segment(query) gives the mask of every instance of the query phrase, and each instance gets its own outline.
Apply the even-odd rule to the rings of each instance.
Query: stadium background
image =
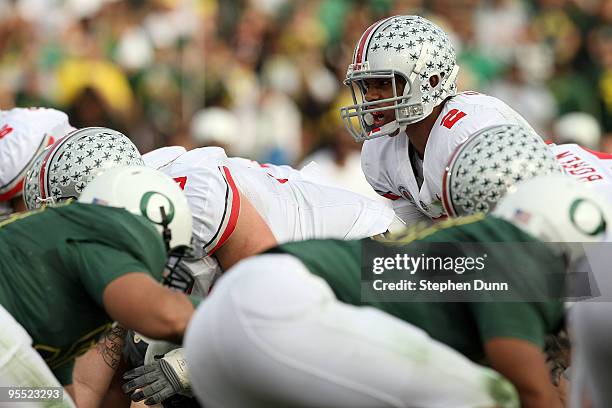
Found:
[[[421,14],[437,23],[451,35],[460,63],[459,90],[479,90],[502,99],[524,116],[542,135],[551,136],[558,116],[571,111],[588,112],[599,121],[604,135],[599,148],[612,153],[612,0],[434,0],[430,1],[270,0],[0,0],[0,110],[18,106],[48,106],[66,110],[74,127],[104,125],[125,132],[144,153],[161,146],[179,144],[188,148],[209,144],[222,144],[230,155],[240,155],[265,162],[298,164],[318,149],[317,160],[345,170],[348,175],[358,172],[358,145],[345,133],[337,109],[350,98],[342,83],[354,44],[363,30],[379,17],[395,14]],[[220,106],[228,111],[201,110]]]

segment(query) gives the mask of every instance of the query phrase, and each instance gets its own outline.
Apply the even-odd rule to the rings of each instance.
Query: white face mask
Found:
[[[192,293],[201,296],[206,296],[215,280],[223,273],[221,267],[216,258],[209,256],[205,256],[205,257],[195,260],[184,261],[183,263],[194,279],[194,283]]]

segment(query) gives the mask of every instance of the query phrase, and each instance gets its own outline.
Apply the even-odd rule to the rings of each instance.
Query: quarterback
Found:
[[[526,302],[426,303],[365,301],[361,294],[362,242],[326,240],[283,244],[268,253],[244,260],[222,277],[212,293],[197,311],[189,325],[185,340],[186,355],[195,395],[207,407],[239,406],[364,407],[494,407],[518,406],[519,402],[525,407],[562,407],[550,380],[543,349],[545,335],[555,333],[562,325],[564,313],[563,303],[559,298],[537,303]],[[475,215],[470,218],[452,219],[425,230],[409,231],[405,243],[408,252],[419,253],[432,242],[529,242],[536,246],[545,245],[545,251],[509,254],[495,265],[513,272],[512,256],[528,257],[533,264],[530,285],[546,287],[544,276],[551,272],[563,273],[567,265],[564,259],[574,262],[581,255],[564,242],[601,241],[609,229],[612,213],[605,200],[579,183],[565,176],[548,176],[528,181],[503,199],[493,216]],[[576,200],[589,200],[578,219],[572,216]],[[585,227],[595,224],[607,226],[595,234],[586,234]],[[543,200],[544,195],[557,204],[552,212]],[[498,372],[476,365],[484,359]]]
[[[447,35],[438,26],[419,16],[393,16],[376,22],[365,30],[355,48],[352,61],[348,68],[345,83],[352,91],[354,104],[341,108],[341,115],[348,130],[358,142],[364,141],[361,154],[363,172],[374,190],[392,201],[396,214],[408,224],[423,219],[437,219],[446,215],[442,205],[442,177],[447,163],[455,148],[478,130],[497,124],[516,124],[531,128],[521,116],[503,102],[493,97],[474,92],[456,93],[456,79],[459,68],[456,64],[455,52]]]
[[[160,284],[165,274],[172,274],[174,269],[166,265],[167,258],[174,258],[173,265],[188,252],[191,236],[191,214],[185,197],[173,181],[157,171],[140,166],[115,168],[104,173],[84,189],[78,203],[63,204],[13,216],[0,224],[0,317],[2,324],[0,347],[0,376],[4,386],[41,387],[72,384],[72,368],[76,357],[88,350],[114,322],[154,338],[180,342],[187,323],[198,300],[164,287]],[[75,400],[78,406],[98,406],[106,391],[81,386]],[[120,357],[120,350],[113,346],[111,337],[108,343],[102,342],[101,356],[112,366]],[[73,406],[71,398],[67,397],[56,406]],[[111,331],[111,336],[122,337],[115,331]]]

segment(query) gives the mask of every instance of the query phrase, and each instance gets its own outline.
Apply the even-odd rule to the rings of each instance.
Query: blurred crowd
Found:
[[[342,83],[355,44],[364,29],[380,17],[396,14],[420,14],[434,21],[451,35],[460,62],[459,89],[480,91],[503,99],[522,115],[547,139],[566,133],[595,148],[612,152],[612,0],[369,0],[0,0],[0,110],[18,106],[48,106],[66,111],[75,127],[102,125],[122,131],[132,139],[143,153],[164,145],[182,145],[189,148],[205,145],[222,145],[230,155],[239,155],[266,162],[296,164],[313,157],[349,182],[358,163],[358,147],[344,130],[337,108],[348,103],[349,96]]]

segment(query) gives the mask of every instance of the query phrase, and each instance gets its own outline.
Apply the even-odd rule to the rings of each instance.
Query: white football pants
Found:
[[[610,250],[612,243],[607,243],[589,245],[587,252],[588,258],[597,289],[594,291],[598,296],[590,300],[573,303],[570,312],[569,326],[571,331],[572,349],[571,386],[571,408],[581,407],[604,408],[612,407],[612,276],[610,268],[611,260]],[[590,401],[592,405],[584,402]]]
[[[250,258],[239,263],[221,278],[207,299],[201,304],[189,325],[184,342],[193,389],[197,397],[206,408],[331,407],[371,408],[386,407],[518,407],[518,398],[513,386],[498,373],[475,364],[449,347],[432,339],[422,330],[379,310],[369,307],[357,307],[338,302],[326,281],[309,273],[302,263],[293,256],[282,254],[268,254]]]
[[[50,387],[62,387],[37,351],[32,346],[32,339],[26,331],[1,305],[0,308],[0,387],[31,387],[35,388]],[[31,408],[39,407],[52,408],[76,407],[68,393],[64,391],[64,401],[32,402],[0,402],[0,407]]]

